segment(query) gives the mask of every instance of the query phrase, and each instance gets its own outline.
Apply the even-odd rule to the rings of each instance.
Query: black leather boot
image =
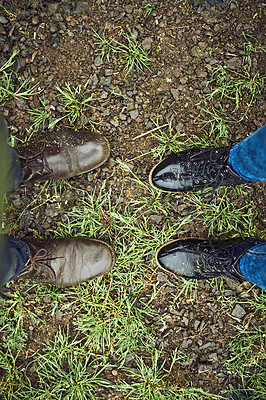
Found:
[[[210,198],[218,187],[222,185],[238,185],[248,182],[233,171],[228,162],[230,147],[220,148],[208,150],[203,150],[195,149],[184,151],[168,157],[153,168],[150,173],[149,180],[150,184],[156,189],[167,192],[184,192],[201,190],[202,197]]]
[[[240,271],[239,266],[239,260],[250,248],[262,242],[263,241],[246,238],[239,238],[222,241],[216,238],[208,240],[188,238],[186,239],[180,239],[169,242],[158,249],[156,255],[156,260],[159,266],[167,270],[187,278],[204,279],[212,278],[223,275],[242,281],[246,280]]]

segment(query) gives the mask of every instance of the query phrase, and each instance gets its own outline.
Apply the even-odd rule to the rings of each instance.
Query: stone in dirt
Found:
[[[170,89],[173,96],[176,102],[177,101],[179,100],[179,90],[177,89],[171,88],[173,89]]]
[[[139,114],[138,110],[133,110],[129,112],[129,114],[132,119],[136,119],[137,118]]]
[[[0,23],[5,24],[9,23],[8,22],[8,21],[4,16],[0,16]]]
[[[234,309],[231,314],[232,316],[240,319],[245,315],[246,315],[246,311],[238,304],[236,304],[234,308]]]
[[[164,282],[168,281],[168,278],[166,274],[162,272],[159,272],[157,275],[157,282]]]
[[[151,49],[152,44],[153,40],[151,37],[149,37],[145,38],[142,42],[142,46],[146,51]]]
[[[150,218],[157,224],[161,222],[162,218],[162,216],[158,215],[151,215]]]
[[[200,364],[198,367],[198,373],[208,373],[212,372],[212,365],[206,364]]]

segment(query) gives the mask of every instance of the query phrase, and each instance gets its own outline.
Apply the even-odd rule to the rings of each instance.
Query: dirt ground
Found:
[[[16,189],[10,196],[8,233],[20,237],[37,232],[41,236],[51,237],[66,209],[74,204],[79,189],[91,191],[105,179],[112,190],[112,196],[116,202],[123,190],[123,203],[139,195],[133,188],[123,181],[123,174],[116,165],[117,159],[125,162],[140,180],[147,183],[150,170],[159,159],[154,159],[151,150],[157,143],[156,138],[143,134],[155,127],[154,121],[161,125],[171,122],[174,131],[200,134],[199,120],[206,118],[205,106],[202,102],[209,89],[207,82],[211,77],[210,67],[218,64],[227,66],[236,71],[240,70],[244,53],[243,49],[244,33],[256,38],[260,44],[264,39],[264,5],[258,0],[233,1],[226,4],[171,0],[146,2],[141,0],[129,1],[117,0],[42,2],[35,0],[0,0],[0,4],[14,16],[0,9],[0,64],[4,63],[15,49],[19,51],[14,67],[17,73],[24,78],[31,77],[43,91],[46,108],[57,119],[61,112],[57,97],[56,84],[72,83],[84,85],[93,92],[93,107],[76,123],[78,128],[92,120],[102,134],[108,138],[111,146],[111,156],[108,162],[94,173],[88,183],[88,175],[71,178],[70,183],[76,189],[64,191],[61,198],[62,205],[59,210],[57,202],[44,202],[42,198],[37,198],[43,187],[36,185],[34,195],[37,202],[20,218],[20,214],[33,200],[32,191],[23,187]],[[251,323],[260,324],[260,312],[253,314],[247,301],[255,295],[246,291],[252,286],[249,282],[241,283],[225,278],[225,291],[232,304],[225,307],[218,300],[221,294],[218,288],[206,282],[199,282],[197,305],[189,295],[182,297],[182,305],[175,310],[169,300],[175,290],[175,278],[158,271],[155,282],[161,289],[152,305],[158,314],[163,313],[168,315],[163,327],[156,330],[156,346],[168,353],[180,345],[185,353],[189,349],[191,354],[189,363],[175,365],[171,375],[171,385],[185,386],[189,383],[215,394],[239,380],[230,376],[223,363],[228,357],[228,345],[232,337],[237,331],[233,324],[243,327]],[[146,51],[151,60],[149,67],[139,71],[134,70],[126,74],[119,60],[103,58],[99,54],[93,30],[109,39],[117,38],[122,29],[126,32],[131,32]],[[219,139],[217,145],[233,145],[263,125],[265,114],[265,102],[259,97],[253,104],[242,121],[229,127],[229,137]],[[41,107],[36,95],[26,100],[9,100],[3,110],[12,134],[24,139],[27,128],[31,122],[25,110]],[[252,199],[254,212],[259,212],[254,222],[258,230],[263,233],[265,184],[253,184],[248,187],[245,198],[239,198],[240,206]],[[58,326],[66,324],[65,318],[57,320],[45,314],[46,326],[34,328],[28,340],[29,347],[34,348],[48,336],[52,337]],[[162,201],[174,203],[171,214],[153,222],[163,225],[166,220],[175,221],[177,207],[183,218],[190,214],[191,208],[183,204],[179,197],[165,195]],[[182,235],[208,238],[208,228],[199,221],[182,229]],[[265,73],[263,54],[253,52],[251,72]],[[106,398],[125,398],[121,393],[106,390]],[[244,113],[245,98],[234,119]],[[147,3],[153,5],[150,14],[145,16]],[[233,103],[229,100],[225,107],[229,115]],[[70,127],[64,120],[58,127]],[[108,379],[114,379],[114,374],[106,372]],[[147,287],[147,297],[152,293],[152,287]],[[151,326],[156,321],[151,320],[146,323]],[[256,288],[254,293],[260,294],[260,289]],[[43,131],[49,131],[46,124]],[[242,299],[242,293],[249,293]]]

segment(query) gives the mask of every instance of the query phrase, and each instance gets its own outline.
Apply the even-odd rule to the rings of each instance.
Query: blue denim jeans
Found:
[[[248,181],[255,182],[262,182],[266,180],[266,124],[251,135],[235,145],[230,151],[229,156],[229,164],[238,175],[244,179]]]
[[[266,242],[254,246],[250,249],[240,258],[239,267],[241,272],[246,279],[251,282],[257,285],[261,288],[266,290]]]
[[[229,163],[235,172],[245,180],[253,182],[262,182],[266,180],[266,124],[254,133],[237,144],[230,150],[229,157]],[[265,277],[266,263],[266,243],[262,243],[250,249],[240,260],[240,271],[248,281],[256,284],[263,289],[266,290],[266,281]]]

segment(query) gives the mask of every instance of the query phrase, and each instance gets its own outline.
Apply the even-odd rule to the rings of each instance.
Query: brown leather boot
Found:
[[[65,130],[37,136],[34,140],[25,145],[21,145],[16,148],[20,159],[22,169],[24,170],[24,176],[22,183],[30,184],[39,181],[49,180],[50,178],[59,179],[69,178],[89,171],[100,166],[108,159],[110,152],[110,147],[106,138],[95,132],[89,131],[77,131]]]
[[[115,253],[111,246],[101,241],[82,237],[76,238],[63,238],[51,240],[46,240],[31,238],[22,239],[28,246],[30,251],[30,255],[29,259],[21,273],[15,279],[28,279],[36,281],[43,284],[51,284],[57,286],[71,286],[103,275],[109,271],[114,265],[115,261]]]

